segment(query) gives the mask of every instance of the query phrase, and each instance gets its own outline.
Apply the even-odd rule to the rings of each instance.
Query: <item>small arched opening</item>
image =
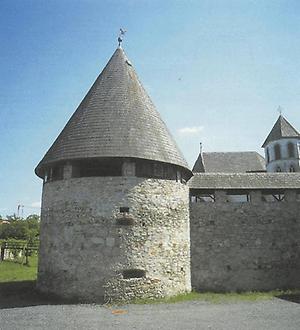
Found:
[[[267,161],[269,164],[270,160],[270,155],[269,148],[266,148],[266,153]]]
[[[281,159],[281,148],[279,144],[277,144],[274,146],[275,160],[277,160]]]
[[[292,164],[289,169],[289,172],[295,172],[295,168]]]
[[[291,142],[290,141],[287,145],[288,151],[288,157],[290,158],[294,158],[295,156],[295,151],[294,144]]]

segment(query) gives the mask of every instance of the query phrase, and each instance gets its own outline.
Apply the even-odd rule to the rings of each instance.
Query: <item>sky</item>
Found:
[[[117,47],[117,35],[120,27],[127,29],[123,47],[134,66],[142,82],[191,167],[199,154],[199,142],[203,143],[203,151],[257,151],[263,154],[262,144],[278,116],[278,106],[282,107],[284,115],[294,127],[300,129],[299,107],[300,103],[300,2],[296,0],[257,0],[180,0],[118,0],[0,0],[0,127],[1,132],[0,153],[0,216],[17,213],[17,205],[24,205],[23,214],[38,213],[41,198],[42,182],[34,173],[35,167],[49,148]]]

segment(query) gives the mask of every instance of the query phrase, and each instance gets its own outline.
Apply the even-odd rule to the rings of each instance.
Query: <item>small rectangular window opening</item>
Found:
[[[61,180],[63,179],[63,167],[61,166],[56,167],[52,168],[52,181]]]
[[[262,201],[267,202],[280,202],[284,201],[285,196],[283,192],[267,192],[262,194]]]
[[[141,269],[126,269],[128,270],[123,270],[123,277],[124,279],[137,278],[142,278],[146,276],[146,274],[145,270]]]
[[[158,163],[154,163],[153,165],[153,169],[154,177],[159,178],[163,178],[164,176],[164,169],[162,164]]]
[[[215,195],[213,194],[198,194],[200,195],[195,195],[190,197],[191,204],[192,203],[208,203],[215,202]]]
[[[47,169],[47,171],[45,172],[44,181],[45,182],[49,182],[53,181],[62,180],[63,178],[63,166],[57,166]]]
[[[245,203],[250,202],[250,197],[249,193],[244,193],[240,192],[234,193],[236,192],[227,192],[227,202],[232,203]]]
[[[190,198],[190,202],[193,203],[200,203],[215,202],[215,191],[213,190],[206,190],[192,189],[191,191]]]
[[[129,213],[129,207],[120,207],[120,213]]]

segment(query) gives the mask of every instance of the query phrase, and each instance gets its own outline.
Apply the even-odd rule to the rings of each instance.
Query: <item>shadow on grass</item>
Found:
[[[277,298],[291,302],[297,303],[300,304],[300,293],[298,292],[296,293],[290,293],[286,294],[278,295],[275,297]]]
[[[10,282],[0,283],[0,309],[8,308],[25,307],[43,305],[48,305],[69,304],[78,303],[77,299],[67,300],[63,300],[56,296],[42,294],[36,290],[36,281],[20,281],[18,282]]]
[[[36,281],[17,281],[15,282],[0,282],[0,309],[21,307],[25,307],[43,305],[56,305],[71,304],[86,303],[75,298],[66,300],[56,296],[55,295],[43,294],[37,291],[36,286]],[[291,302],[300,304],[300,291],[298,290],[288,292],[277,292],[272,295],[274,297]],[[191,293],[187,295],[181,295],[174,297],[168,301],[163,301],[166,303],[174,301],[199,300],[198,294],[194,293]],[[96,303],[99,304],[103,304],[103,300]],[[209,298],[212,294],[208,294]],[[229,297],[225,293],[225,297]],[[190,299],[183,299],[184,297]],[[139,303],[145,303],[144,301]]]

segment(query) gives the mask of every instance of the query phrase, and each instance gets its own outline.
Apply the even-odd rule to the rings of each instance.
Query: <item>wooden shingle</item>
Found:
[[[140,82],[132,65],[128,60],[123,50],[119,46],[114,53],[104,69],[98,77],[85,97],[60,134],[39,164],[36,169],[37,174],[41,173],[42,168],[56,162],[78,159],[110,157],[128,157],[152,160],[178,165],[189,170],[187,163],[147,93]]]

